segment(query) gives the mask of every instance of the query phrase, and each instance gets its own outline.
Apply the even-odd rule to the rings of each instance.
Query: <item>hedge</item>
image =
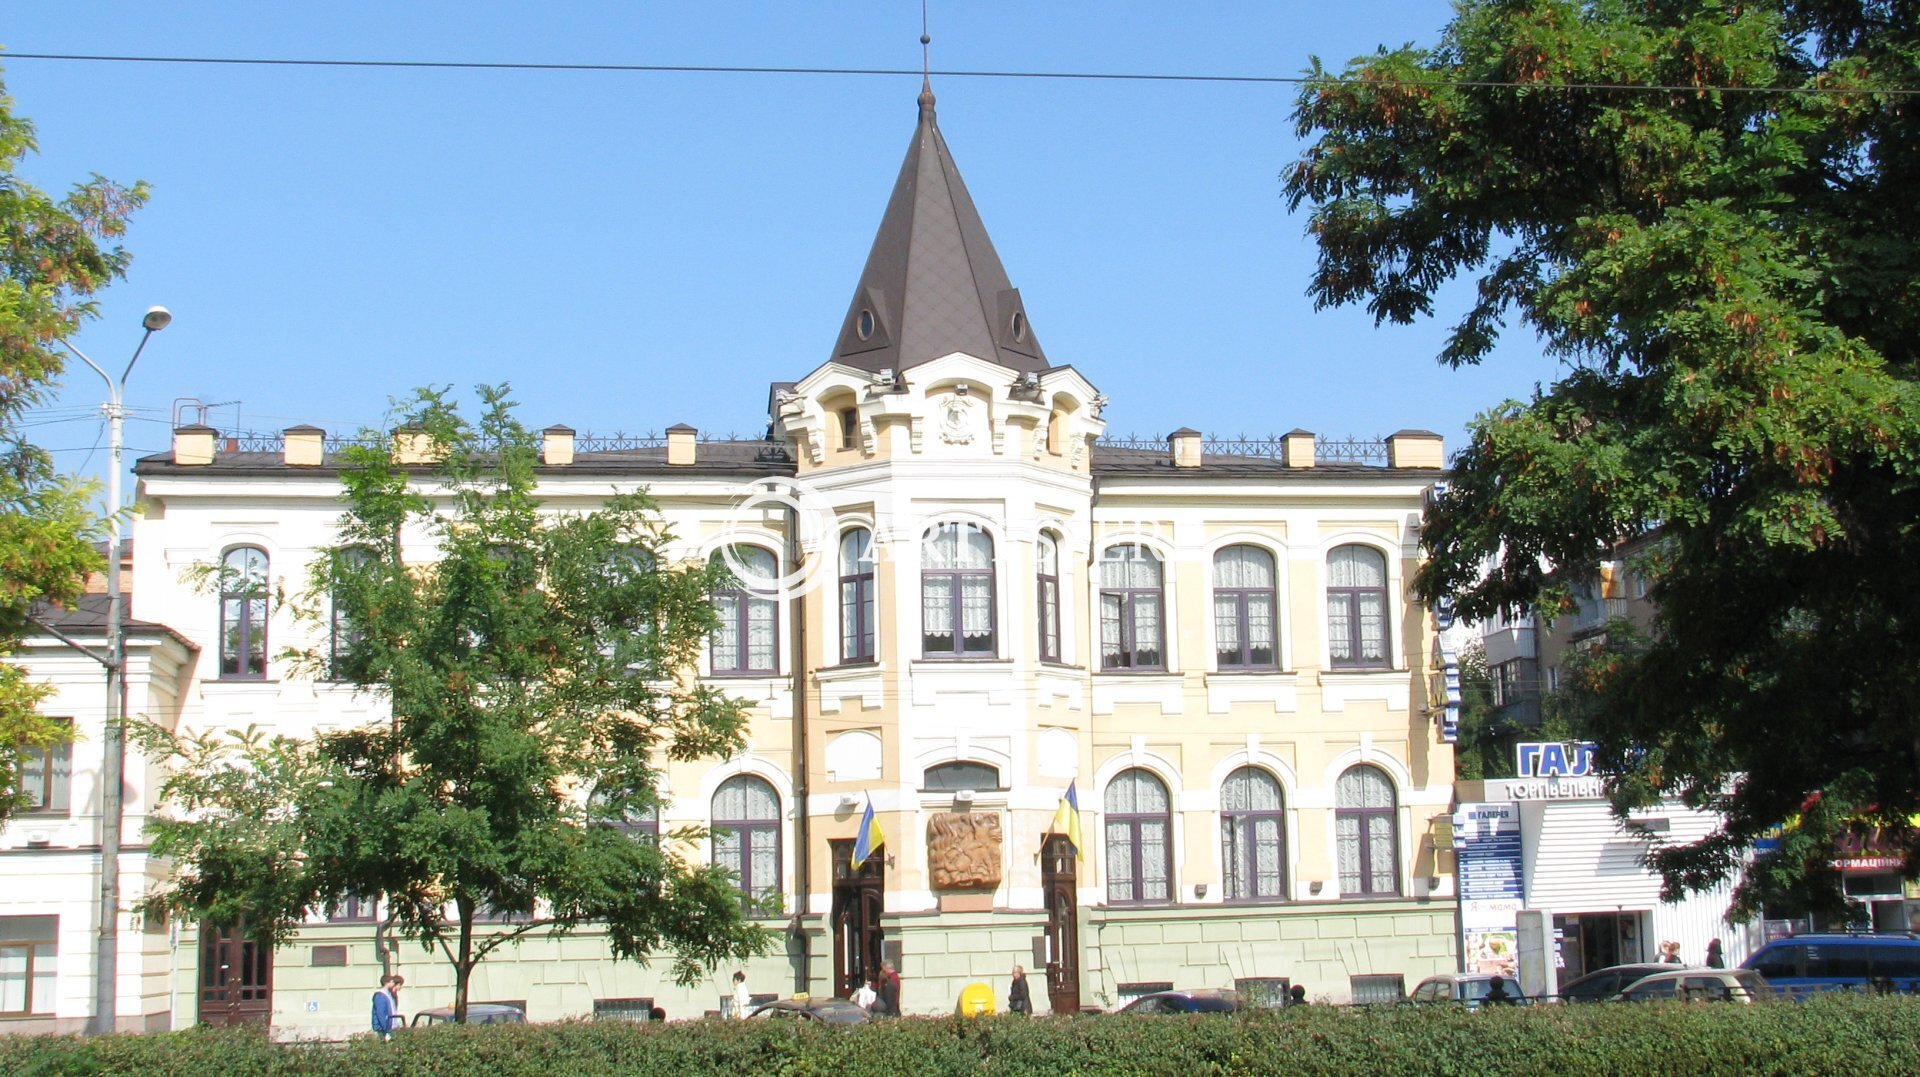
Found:
[[[344,1044],[275,1044],[257,1030],[234,1029],[101,1037],[0,1037],[0,1072],[12,1075],[155,1074],[233,1077],[244,1074],[540,1075],[544,1077],[584,1077],[595,1074],[816,1074],[837,1077],[918,1077],[923,1074],[1395,1074],[1773,1074],[1920,1073],[1920,998],[1839,995],[1757,1005],[1673,1003],[1552,1006],[1470,1013],[1453,1007],[1307,1008],[1234,1017],[913,1018],[845,1029],[785,1022],[711,1020],[660,1025],[595,1022],[410,1030],[386,1044],[363,1036]]]

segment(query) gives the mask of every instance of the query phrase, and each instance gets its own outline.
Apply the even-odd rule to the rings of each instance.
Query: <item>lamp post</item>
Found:
[[[144,334],[122,374],[117,380],[66,339],[60,343],[104,379],[110,398],[101,407],[110,429],[108,513],[111,528],[107,556],[107,720],[102,741],[104,754],[101,783],[101,841],[99,919],[96,951],[94,1009],[86,1030],[92,1034],[112,1032],[116,1024],[118,945],[117,921],[120,901],[119,856],[122,841],[126,698],[125,672],[126,654],[122,625],[124,601],[121,586],[121,471],[125,410],[123,401],[125,384],[152,334],[169,326],[173,316],[162,306],[153,306],[142,317]]]

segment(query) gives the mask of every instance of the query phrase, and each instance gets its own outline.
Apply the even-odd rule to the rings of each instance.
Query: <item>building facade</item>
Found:
[[[1329,1001],[1372,997],[1457,966],[1452,864],[1441,840],[1453,798],[1453,751],[1429,690],[1432,620],[1411,596],[1424,494],[1443,475],[1440,438],[1407,430],[1352,458],[1302,431],[1255,444],[1211,442],[1191,429],[1150,444],[1105,441],[1096,371],[1050,363],[966,191],[923,91],[912,143],[827,363],[770,390],[766,439],[716,442],[677,426],[658,439],[591,439],[562,426],[546,430],[539,494],[556,511],[642,487],[655,499],[684,559],[725,558],[745,585],[714,597],[723,619],[697,674],[752,706],[747,748],[735,757],[668,765],[661,818],[635,823],[662,836],[690,823],[713,831],[681,852],[728,866],[749,894],[778,899],[782,948],[746,967],[753,993],[833,993],[888,959],[902,972],[906,1012],[951,1012],[969,983],[1003,989],[1013,964],[1035,971],[1036,1008],[1070,1012],[1167,986],[1300,984]],[[262,442],[183,426],[170,451],[139,462],[133,615],[177,635],[178,690],[144,712],[188,729],[247,728],[298,735],[381,719],[379,699],[289,674],[274,655],[307,627],[271,604],[225,599],[188,581],[205,564],[292,589],[334,533],[341,488],[326,434],[303,426]],[[121,993],[122,1022],[262,1019],[299,1034],[334,1035],[364,1026],[365,997],[385,968],[408,976],[404,1010],[451,1001],[451,973],[435,956],[385,937],[377,901],[318,913],[294,943],[272,954],[184,925],[124,951],[170,990]],[[689,991],[657,969],[617,963],[588,931],[508,948],[477,971],[472,998],[524,1002],[534,1020],[661,1006],[674,1019],[716,1009],[732,969]],[[85,901],[23,902],[13,881],[50,853],[24,850],[18,822],[0,840],[0,917],[55,916],[63,942],[48,1020],[75,1021],[88,1008]],[[854,867],[851,848],[868,803],[886,837],[879,854]],[[1068,797],[1077,800],[1078,848],[1059,823]]]

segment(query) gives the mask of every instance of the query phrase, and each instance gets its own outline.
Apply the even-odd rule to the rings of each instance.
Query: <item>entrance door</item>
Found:
[[[219,929],[203,923],[200,938],[199,1018],[202,1023],[213,1026],[237,1024],[268,1024],[271,1013],[272,949],[267,943],[248,937],[243,928]]]
[[[1042,857],[1042,888],[1048,918],[1045,933],[1048,961],[1046,970],[1051,1011],[1056,1014],[1075,1014],[1080,1007],[1079,958],[1077,919],[1077,859],[1071,842],[1063,836],[1051,836],[1044,843]]]
[[[856,982],[863,983],[877,977],[883,957],[884,936],[881,919],[884,908],[884,854],[871,855],[855,870],[852,865],[853,840],[839,839],[831,841],[834,884],[831,916],[834,950],[834,995],[848,998]]]

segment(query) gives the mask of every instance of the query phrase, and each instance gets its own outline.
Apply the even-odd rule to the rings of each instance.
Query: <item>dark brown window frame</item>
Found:
[[[1138,772],[1158,784],[1168,808],[1160,812],[1128,812],[1106,811],[1102,820],[1103,838],[1108,858],[1108,876],[1105,889],[1106,902],[1111,905],[1163,905],[1175,903],[1177,887],[1173,871],[1174,837],[1173,800],[1170,788],[1158,775],[1144,768],[1132,767],[1118,773],[1108,783],[1109,790],[1124,777]],[[1167,892],[1165,897],[1145,897],[1145,855],[1142,829],[1144,824],[1156,820],[1164,825],[1162,846],[1164,859],[1162,866]],[[1117,823],[1126,826],[1127,836],[1123,839],[1132,871],[1130,879],[1131,897],[1117,898],[1113,896],[1114,883],[1112,867],[1116,849],[1111,827]],[[1109,793],[1103,795],[1103,809],[1108,803]]]
[[[1335,784],[1335,849],[1334,868],[1337,876],[1339,871],[1340,823],[1348,819],[1355,820],[1360,887],[1355,891],[1349,891],[1342,880],[1340,897],[1379,898],[1400,897],[1402,893],[1398,788],[1386,772],[1369,764],[1357,764],[1344,770]],[[1362,771],[1374,773],[1386,783],[1392,802],[1388,807],[1347,807],[1339,804],[1340,784],[1347,776]],[[1392,859],[1392,884],[1390,889],[1376,889],[1373,884],[1371,831],[1369,819],[1385,816],[1389,824],[1388,841]]]
[[[1038,617],[1038,656],[1041,661],[1057,663],[1061,661],[1062,643],[1059,561],[1059,539],[1050,532],[1043,532],[1036,546],[1036,605]],[[1052,550],[1052,573],[1048,572],[1048,559],[1044,551],[1049,545]]]
[[[1168,606],[1165,597],[1165,562],[1150,548],[1138,542],[1123,542],[1108,546],[1102,553],[1101,566],[1102,583],[1099,592],[1100,669],[1104,672],[1134,671],[1143,672],[1163,672],[1168,670],[1167,653]],[[1155,566],[1158,582],[1154,587],[1110,586],[1105,584],[1105,566],[1112,551],[1125,548],[1134,549],[1150,558]],[[1148,595],[1154,599],[1157,607],[1155,661],[1141,662],[1142,649],[1139,644],[1137,604]],[[1109,597],[1117,598],[1119,606],[1120,650],[1117,655],[1109,655],[1106,650],[1107,601]]]
[[[995,563],[998,547],[992,534],[979,525],[962,521],[941,521],[926,529],[921,540],[923,552],[937,530],[946,527],[976,530],[988,542],[988,566],[984,568],[926,568],[923,561],[921,577],[920,633],[922,642],[921,659],[932,661],[980,661],[997,659],[999,655],[997,567]],[[928,582],[938,579],[949,580],[950,634],[946,637],[954,648],[950,651],[928,651],[927,642],[935,638],[926,632],[925,611],[929,595]],[[965,628],[965,580],[982,578],[987,581],[988,630],[985,649],[967,650]]]
[[[1288,900],[1289,894],[1289,873],[1285,790],[1276,776],[1264,768],[1249,765],[1237,768],[1222,782],[1222,789],[1242,773],[1249,772],[1272,782],[1279,795],[1279,807],[1275,809],[1229,811],[1223,807],[1220,813],[1223,862],[1223,899],[1230,903],[1270,903]],[[1279,875],[1275,890],[1270,893],[1259,892],[1258,858],[1260,849],[1257,824],[1263,820],[1273,820],[1277,834],[1275,841]],[[1255,867],[1250,880],[1235,879],[1233,853],[1243,851],[1232,847],[1243,844],[1247,862]],[[1245,892],[1236,893],[1236,883],[1243,883]]]
[[[1374,547],[1357,543],[1348,543],[1329,551],[1327,561],[1331,582],[1331,563],[1334,555],[1349,549],[1365,551],[1379,558],[1383,584],[1379,587],[1336,587],[1329,582],[1326,589],[1327,608],[1325,621],[1328,635],[1328,664],[1333,669],[1391,669],[1393,661],[1393,611],[1388,588],[1388,562],[1385,553]],[[1364,657],[1365,643],[1361,617],[1362,600],[1365,595],[1378,595],[1381,611],[1381,657],[1374,659]],[[1348,630],[1346,641],[1347,657],[1335,655],[1332,610],[1336,601],[1346,606]]]
[[[872,530],[862,526],[849,528],[841,533],[840,548],[840,573],[841,661],[846,664],[869,663],[876,660],[877,614]],[[864,563],[864,571],[849,572],[847,541],[856,534],[865,534],[867,555],[864,562],[853,562],[855,568]],[[849,640],[848,623],[850,614],[853,620],[852,651],[848,647]],[[854,589],[850,598],[848,591],[849,585]]]
[[[721,864],[721,852],[717,840],[718,832],[723,830],[738,836],[739,863],[735,872],[735,885],[739,890],[743,905],[756,915],[764,914],[756,906],[770,896],[785,896],[782,882],[784,851],[781,830],[782,803],[778,789],[764,778],[753,774],[737,774],[723,781],[715,791],[708,810],[714,813],[711,823],[715,836],[712,840],[712,863],[723,868],[736,868],[735,864]],[[770,819],[720,818],[716,809],[718,799],[729,786],[737,783],[762,785],[773,795],[774,813]],[[774,855],[773,878],[757,895],[755,891],[759,883],[752,873],[753,854],[756,847],[755,834],[772,843]]]
[[[1278,562],[1271,550],[1249,543],[1237,543],[1215,551],[1213,562],[1215,599],[1224,596],[1234,598],[1239,656],[1233,661],[1226,661],[1218,636],[1218,610],[1213,610],[1216,621],[1214,646],[1217,669],[1224,671],[1249,672],[1273,672],[1279,669],[1280,645],[1280,607],[1278,601]],[[1274,585],[1266,588],[1251,587],[1222,587],[1217,584],[1219,558],[1223,553],[1238,549],[1250,549],[1266,556]],[[1249,599],[1265,596],[1268,600],[1271,620],[1272,639],[1270,644],[1272,656],[1266,663],[1253,661],[1249,610]]]
[[[716,590],[711,597],[717,608],[719,599],[729,597],[738,598],[731,624],[726,623],[726,615],[721,613],[722,623],[715,628],[715,636],[708,646],[711,675],[717,677],[762,677],[779,675],[780,631],[778,602],[772,597],[747,586],[735,586]],[[764,610],[772,636],[770,651],[773,663],[767,667],[752,666],[752,625],[756,609]],[[736,634],[737,665],[726,667],[719,666],[717,641],[720,633],[730,630]],[[741,543],[734,548],[754,550],[772,559],[777,574],[780,564],[778,555],[765,547],[750,543]],[[724,552],[716,552],[713,557],[724,557]]]
[[[270,611],[266,591],[271,575],[271,558],[263,547],[242,543],[222,552],[218,577],[220,611],[218,640],[220,680],[265,680],[267,676]],[[251,587],[252,574],[246,566],[234,568],[229,564],[235,557],[249,553],[258,555],[260,563],[258,594]],[[256,669],[253,654],[256,635],[259,643]],[[254,605],[259,604],[257,624]]]

